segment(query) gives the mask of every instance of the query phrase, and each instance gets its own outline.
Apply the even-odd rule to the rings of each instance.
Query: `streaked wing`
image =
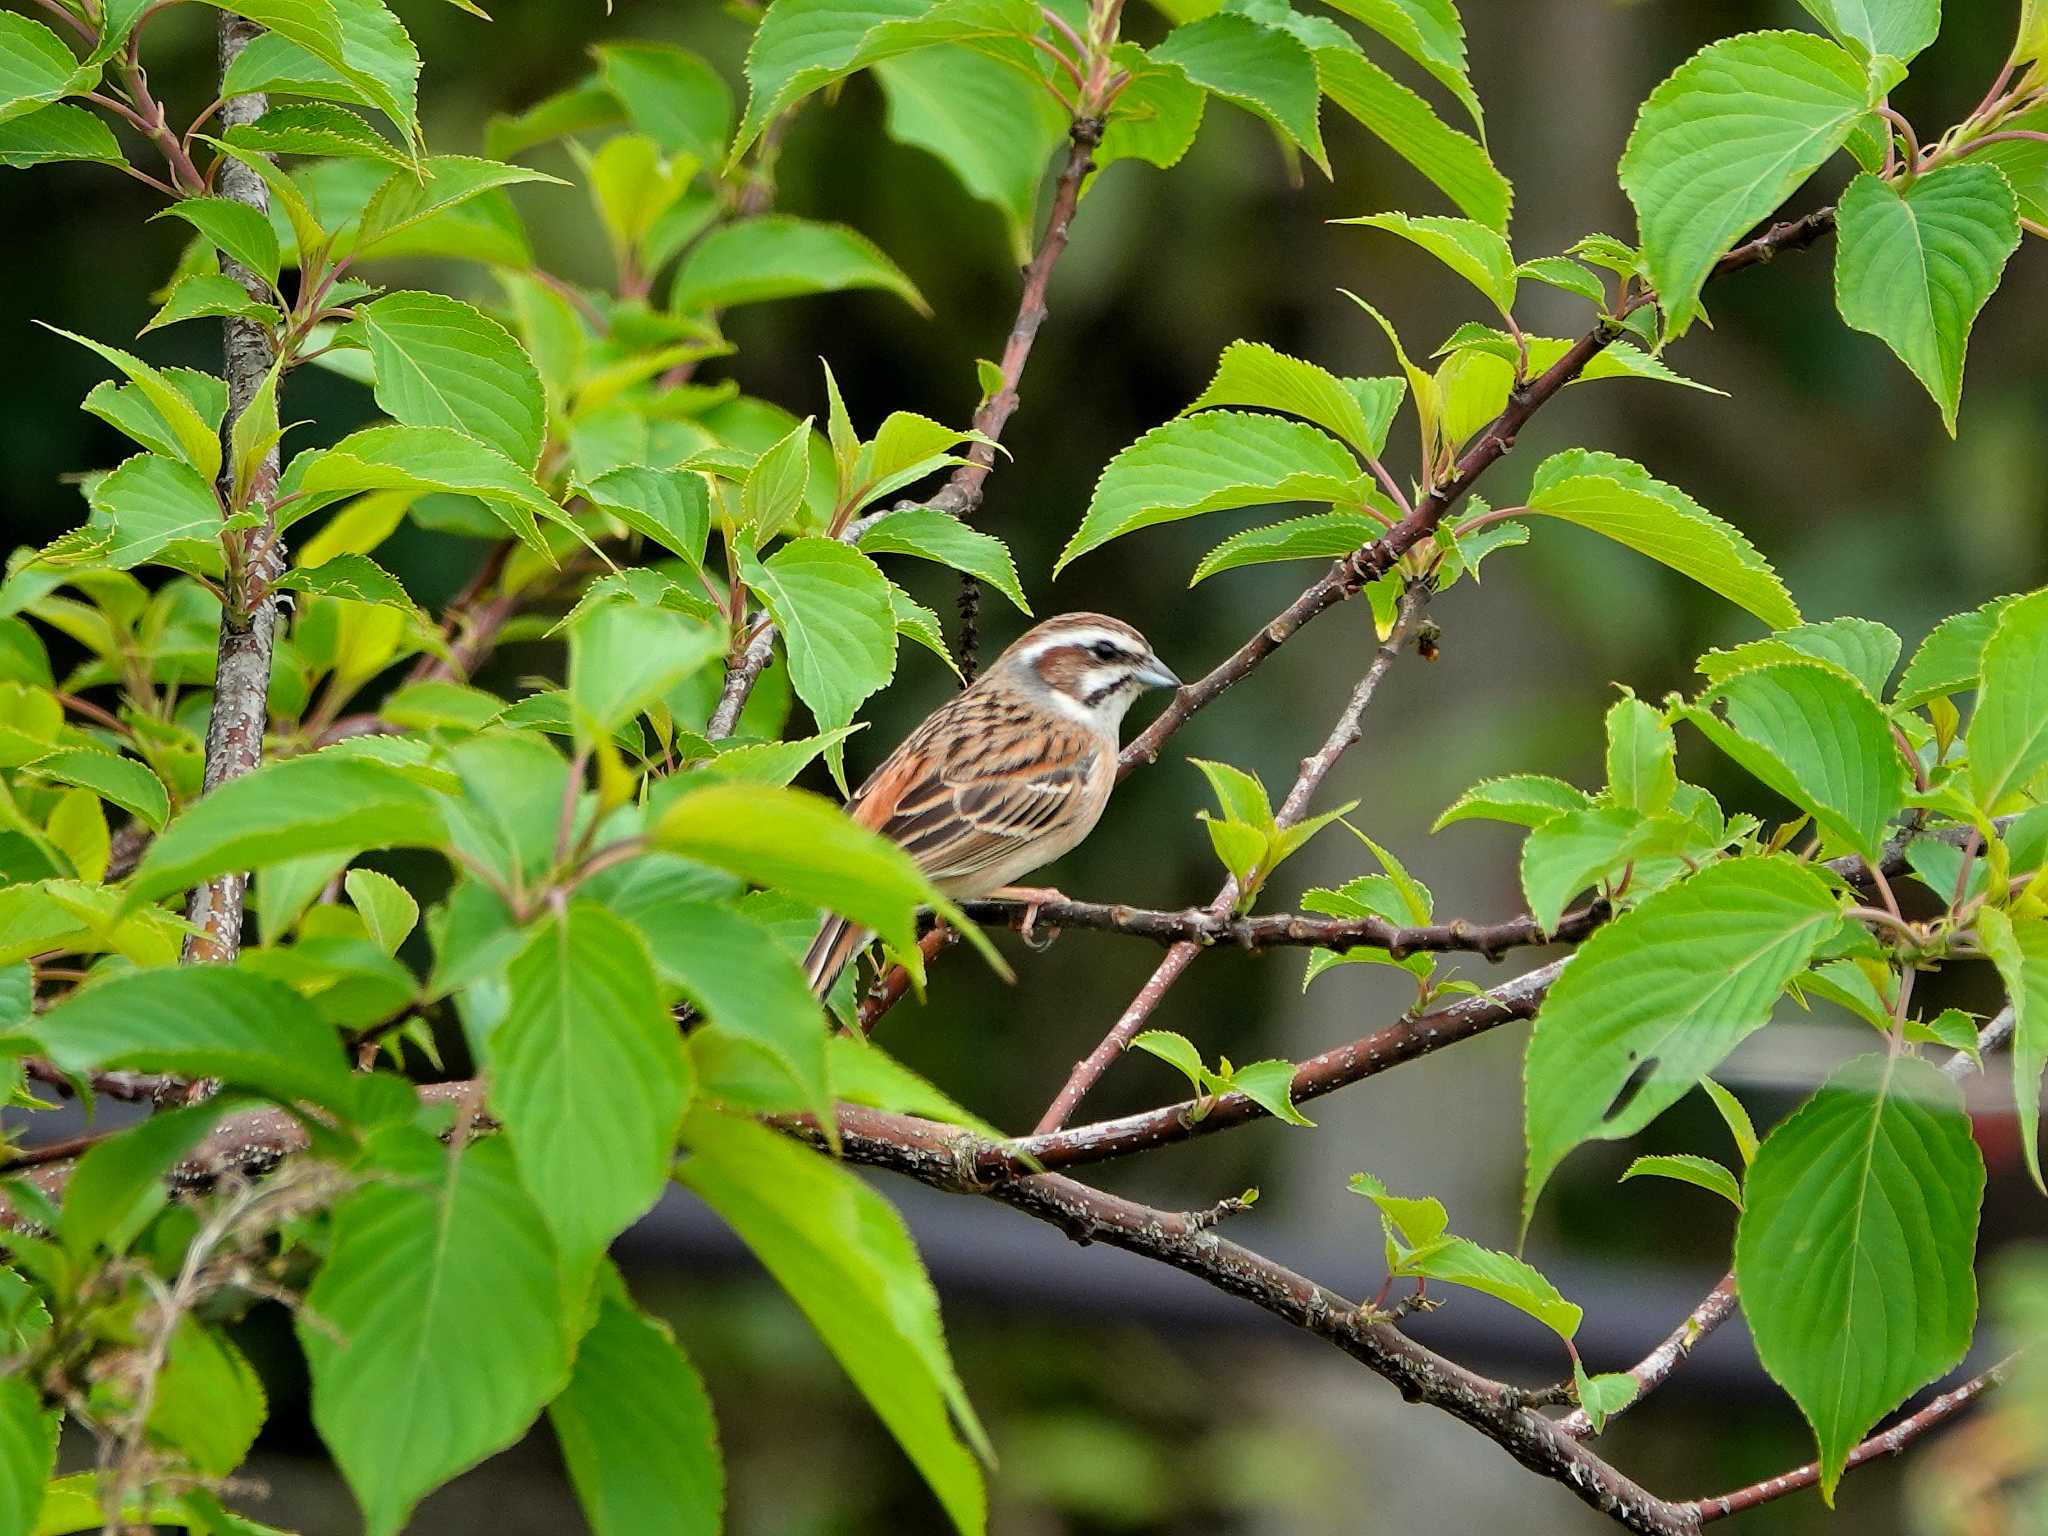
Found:
[[[1069,818],[1081,813],[1099,747],[1091,734],[1075,724],[1052,718],[1003,693],[968,691],[930,717],[860,789],[849,809],[855,819],[901,845],[935,881],[961,880],[997,862],[1023,845],[1045,838]]]

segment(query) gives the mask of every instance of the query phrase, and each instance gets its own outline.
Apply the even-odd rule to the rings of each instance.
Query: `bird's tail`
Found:
[[[804,958],[804,970],[814,994],[822,999],[829,994],[843,971],[858,955],[872,937],[872,931],[855,925],[843,917],[827,915]]]

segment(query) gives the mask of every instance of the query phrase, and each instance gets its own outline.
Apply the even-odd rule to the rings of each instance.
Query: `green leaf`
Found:
[[[36,1387],[25,1374],[15,1373],[0,1378],[0,1532],[7,1536],[26,1536],[33,1530],[44,1496],[44,1486],[54,1471],[60,1416],[44,1410]],[[7,33],[0,30],[0,48],[7,47]]]
[[[72,161],[121,164],[126,160],[112,132],[100,118],[88,110],[65,102],[39,108],[22,117],[0,118],[0,167],[21,169],[49,163]]]
[[[508,1006],[487,1040],[492,1103],[517,1157],[521,1179],[534,1198],[571,1273],[583,1272],[621,1231],[650,1209],[667,1181],[676,1138],[693,1087],[689,1061],[661,996],[646,946],[629,926],[588,900],[577,900],[564,913],[545,920],[507,970]]]
[[[485,153],[501,161],[564,136],[612,126],[625,120],[618,97],[593,78],[543,98],[521,113],[493,115],[485,127]],[[655,131],[642,124],[643,132]]]
[[[77,59],[53,30],[16,12],[0,13],[0,123],[38,113],[38,109],[66,94],[91,88],[97,71],[81,68]]]
[[[1839,1070],[1817,1096],[1777,1127],[1763,1144],[1747,1182],[1747,1204],[1736,1231],[1735,1271],[1760,1361],[1798,1404],[1817,1434],[1822,1495],[1830,1504],[1848,1453],[1884,1413],[1961,1361],[1969,1345],[1977,1307],[1972,1261],[1985,1174],[1956,1085],[1927,1063],[1909,1057],[1862,1057]]]
[[[1289,413],[1322,427],[1365,454],[1378,455],[1384,448],[1389,428],[1406,388],[1401,379],[1341,379],[1315,364],[1288,356],[1262,343],[1237,340],[1223,350],[1216,373],[1201,395],[1179,414],[1184,416],[1217,406],[1251,406]]]
[[[1945,619],[1926,636],[1901,677],[1894,700],[1894,708],[1910,708],[1937,698],[1977,686],[1984,648],[2005,608],[2016,600],[2009,596],[1995,599],[1974,610]]]
[[[334,1210],[332,1245],[298,1315],[297,1332],[312,1378],[312,1420],[361,1504],[369,1536],[395,1536],[422,1495],[520,1437],[568,1377],[572,1305],[567,1304],[547,1220],[516,1179],[510,1145],[490,1138],[454,1152],[423,1132],[396,1127],[379,1137],[373,1174]]]
[[[602,45],[595,49],[603,85],[623,106],[636,129],[654,138],[668,153],[687,155],[710,165],[720,159],[733,122],[732,92],[721,74],[700,56],[685,49],[657,43],[637,41]]]
[[[1674,816],[1648,816],[1622,805],[1605,804],[1551,816],[1533,829],[1524,844],[1520,862],[1521,883],[1532,914],[1545,933],[1554,931],[1570,898],[1639,859],[1682,851],[1693,828]]]
[[[1982,650],[1980,694],[1968,733],[1971,789],[1978,806],[1993,811],[2007,795],[2027,784],[2048,762],[2048,590],[2012,601],[2002,609]]]
[[[1831,668],[1803,660],[1758,667],[1732,675],[1703,697],[1703,705],[1717,699],[1726,706],[1726,722],[1701,707],[1687,707],[1682,713],[1720,749],[1765,784],[1816,818],[1821,825],[1866,857],[1874,860],[1905,800],[1906,776],[1885,713],[1859,686]]]
[[[222,144],[254,153],[308,155],[363,158],[409,169],[411,161],[359,115],[340,107],[322,103],[290,103],[273,107],[256,122],[231,126],[221,133]]]
[[[823,731],[847,725],[862,701],[889,682],[895,667],[895,622],[889,582],[867,556],[833,539],[811,536],[787,541],[765,562],[743,552],[740,572],[768,609],[781,632],[793,686]],[[829,759],[843,788],[842,752],[834,747]]]
[[[1811,658],[1836,666],[1856,681],[1874,698],[1883,698],[1885,684],[1895,666],[1901,647],[1899,636],[1884,625],[1858,618],[1840,618],[1779,631],[1770,638],[1704,654],[1696,667],[1712,683],[1718,683],[1737,672],[1768,663]]]
[[[1671,730],[1659,711],[1633,696],[1621,699],[1611,707],[1606,718],[1607,747],[1606,758],[1608,790],[1615,804],[1653,816],[1670,806],[1678,784],[1675,762],[1676,744]]]
[[[1598,275],[1570,257],[1535,257],[1519,263],[1515,269],[1515,276],[1542,282],[1586,300],[1604,312],[1607,304],[1607,288]]]
[[[624,466],[610,471],[578,489],[592,504],[696,566],[703,563],[709,530],[709,497],[705,477],[693,471]]]
[[[1357,51],[1325,46],[1314,51],[1322,89],[1334,104],[1361,123],[1438,188],[1467,216],[1494,229],[1506,231],[1512,205],[1512,188],[1478,140],[1445,124],[1427,102]]]
[[[1565,1300],[1552,1284],[1530,1265],[1508,1254],[1492,1250],[1462,1237],[1447,1237],[1423,1245],[1404,1255],[1400,1273],[1458,1284],[1490,1295],[1526,1313],[1567,1340],[1573,1337],[1583,1317],[1583,1309]]]
[[[1223,763],[1198,759],[1189,759],[1206,778],[1224,815],[1231,820],[1247,824],[1262,831],[1275,831],[1275,817],[1267,792],[1257,776]]]
[[[2038,224],[2048,223],[2048,143],[2037,139],[2017,139],[1988,144],[1969,150],[1969,164],[1996,166],[2007,178],[2017,199],[2019,215]],[[2048,132],[2048,103],[2043,103],[1999,120],[1995,131]],[[2042,11],[2044,44],[2048,44],[2048,10]]]
[[[1476,221],[1435,216],[1416,216],[1395,212],[1341,219],[1334,222],[1379,229],[1398,235],[1425,251],[1474,286],[1504,314],[1512,312],[1518,286],[1515,261],[1505,236]]]
[[[252,299],[239,281],[221,274],[194,273],[179,280],[162,306],[143,328],[142,333],[185,320],[234,316],[256,320],[270,326],[282,325],[284,315],[275,305]]]
[[[351,254],[358,260],[374,255],[396,256],[409,253],[409,244],[399,238],[417,230],[422,224],[499,188],[529,182],[562,184],[559,178],[517,166],[466,156],[444,155],[425,159],[417,176],[410,170],[397,171],[376,188],[364,206]]]
[[[972,575],[992,587],[1026,615],[1030,614],[1010,552],[1000,539],[967,526],[960,519],[927,507],[913,507],[887,513],[862,534],[856,546],[864,554],[899,553],[934,561]]]
[[[725,1478],[711,1402],[698,1373],[666,1325],[635,1307],[615,1267],[606,1262],[599,1268],[596,1321],[580,1342],[569,1384],[549,1406],[549,1418],[593,1536],[641,1536],[657,1530],[680,1536],[718,1536],[723,1529]]]
[[[1203,117],[1208,94],[1176,66],[1156,64],[1137,44],[1119,43],[1110,52],[1115,67],[1130,74],[1130,81],[1117,93],[1094,159],[1099,170],[1121,159],[1138,159],[1165,170],[1177,165],[1196,139]],[[1093,184],[1092,180],[1082,188],[1084,198]]]
[[[725,649],[723,634],[707,622],[668,609],[617,600],[597,603],[571,626],[568,695],[577,716],[579,737],[591,743],[647,710]]]
[[[1371,1200],[1379,1212],[1390,1244],[1398,1244],[1400,1248],[1420,1248],[1441,1239],[1448,1231],[1448,1215],[1442,1203],[1433,1197],[1401,1197],[1392,1195],[1383,1181],[1371,1174],[1362,1172],[1353,1175],[1348,1183],[1352,1193]],[[1398,1262],[1398,1248],[1389,1247],[1389,1267]]]
[[[151,454],[133,456],[101,479],[90,489],[91,527],[104,533],[106,542],[98,557],[116,571],[154,562],[217,576],[221,566],[220,541],[226,518],[214,487],[187,463]]]
[[[1640,1390],[1640,1383],[1630,1373],[1610,1373],[1589,1377],[1576,1355],[1573,1362],[1575,1390],[1578,1402],[1587,1415],[1595,1435],[1601,1433],[1607,1418],[1621,1411],[1634,1401]]]
[[[169,432],[177,454],[209,484],[218,476],[222,460],[217,415],[209,422],[178,382],[127,352],[59,328],[45,325],[46,329],[81,344],[121,371],[132,383]],[[224,408],[225,389],[216,379],[210,387],[220,391]]]
[[[1819,877],[1783,856],[1719,862],[1650,898],[1593,934],[1548,993],[1531,1036],[1525,1070],[1529,1178],[1522,1211],[1525,1230],[1542,1186],[1565,1155],[1586,1139],[1620,1140],[1647,1124],[1715,1067],[1739,1041],[1766,1023],[1777,997],[1839,923],[1837,903]],[[1634,1093],[1611,1107],[1637,1074],[1644,1074]]]
[[[1468,76],[1464,30],[1453,0],[1326,0],[1334,9],[1363,22],[1424,68],[1457,99],[1483,132],[1483,113]]]
[[[609,904],[642,932],[662,978],[677,986],[708,1022],[691,1037],[706,1094],[730,1098],[708,1060],[707,1041],[751,1068],[764,1061],[774,1089],[771,1102],[750,1105],[765,1110],[800,1109],[814,1114],[829,1133],[833,1120],[825,1021],[801,969],[767,929],[737,910],[709,902],[667,899],[647,901],[613,898]]]
[[[397,578],[364,555],[340,553],[317,565],[294,567],[272,584],[276,590],[305,592],[349,601],[391,607],[411,615],[419,613],[418,608]]]
[[[375,367],[377,404],[399,422],[412,426],[452,428],[493,448],[529,472],[538,464],[546,429],[546,409],[538,370],[520,345],[501,324],[475,308],[439,294],[400,291],[358,308],[358,325]]]
[[[1987,907],[1979,913],[1978,925],[1983,947],[1993,960],[2006,987],[2016,1016],[2012,1050],[2016,1108],[2023,1151],[2029,1172],[2038,1189],[2048,1190],[2044,1184],[2039,1145],[2039,1108],[2044,1067],[2048,1067],[2048,924],[2037,918],[2011,919],[2003,910]]]
[[[729,1223],[800,1308],[925,1479],[963,1536],[980,1536],[986,1517],[985,1491],[974,1458],[955,1436],[948,1412],[978,1449],[987,1444],[946,1350],[935,1293],[895,1209],[840,1165],[759,1125],[699,1111],[687,1125],[688,1156],[677,1175]]]
[[[1431,827],[1432,834],[1458,821],[1482,819],[1503,821],[1534,828],[1562,813],[1583,809],[1591,803],[1583,792],[1561,780],[1541,775],[1517,774],[1483,780],[1454,801]]]
[[[250,0],[234,0],[233,10],[275,33],[276,56],[251,67],[253,73],[268,69],[307,75],[311,84],[338,83],[349,87],[348,99],[360,101],[388,114],[408,138],[416,138],[415,85],[419,62],[402,25],[376,0]],[[257,87],[223,79],[222,94],[232,96]],[[315,88],[302,94],[329,94]]]
[[[1004,63],[960,45],[944,45],[893,58],[877,65],[873,71],[887,102],[886,126],[892,138],[937,155],[972,196],[995,207],[1001,214],[1014,261],[1021,265],[1028,257],[1038,194],[1052,153],[1064,135],[1066,117],[1041,84]]]
[[[1039,28],[1038,8],[1024,0],[817,0],[775,0],[763,14],[748,51],[744,69],[750,85],[749,101],[729,155],[734,163],[773,118],[812,93],[871,64],[937,44],[986,38],[1031,36]]]
[[[786,215],[767,215],[715,228],[694,246],[676,273],[670,304],[677,312],[690,313],[789,297],[874,288],[896,294],[920,314],[929,314],[929,308],[909,277],[869,239],[846,226],[805,220]]]
[[[545,557],[548,546],[535,527],[535,518],[563,521],[561,509],[536,485],[531,473],[495,449],[450,427],[401,425],[373,427],[348,435],[330,449],[299,454],[287,468],[280,490],[307,492],[306,512],[351,493],[370,490],[458,493],[476,498],[523,543]]]
[[[252,271],[274,288],[277,282],[281,265],[278,239],[268,218],[256,208],[233,199],[212,196],[183,199],[153,216],[182,218],[219,249],[222,255]]]
[[[748,471],[743,482],[740,504],[741,522],[758,542],[765,542],[779,532],[802,506],[810,470],[811,417],[794,425],[781,439],[761,453]]]
[[[1329,175],[1330,170],[1320,131],[1318,115],[1320,89],[1316,57],[1305,43],[1284,29],[1266,26],[1237,13],[1220,13],[1173,29],[1150,53],[1157,62],[1178,66],[1189,80],[1213,94],[1263,118]]]
[[[355,1106],[357,1081],[349,1071],[335,1033],[303,998],[280,982],[218,965],[133,971],[76,991],[41,1017],[36,1032],[46,1054],[68,1073],[113,1068],[168,1072],[190,1079],[213,1077],[288,1102],[302,1100],[345,1113]]]
[[[1733,1094],[1710,1077],[1702,1077],[1700,1085],[1724,1120],[1736,1145],[1745,1170],[1754,1162],[1759,1142],[1747,1111]]]
[[[1709,45],[1683,64],[1644,103],[1621,161],[1621,181],[1639,216],[1644,253],[1672,339],[1684,334],[1697,314],[1699,293],[1713,265],[1737,237],[1768,216],[1844,142],[1860,118],[1883,96],[1883,86],[1855,58],[1831,42],[1805,34],[1779,31],[1746,34]]]
[[[131,881],[132,900],[151,901],[221,873],[254,868],[312,854],[400,846],[440,846],[448,836],[432,793],[382,763],[339,755],[319,754],[267,763],[248,775],[221,785],[177,817],[151,847]]]
[[[1190,587],[1220,572],[1252,565],[1309,558],[1333,558],[1346,555],[1379,537],[1387,525],[1362,513],[1333,509],[1326,512],[1246,530],[1222,542],[1203,557],[1190,579]]]
[[[188,1314],[179,1320],[172,1335],[147,1420],[151,1436],[175,1445],[200,1471],[215,1477],[226,1477],[241,1465],[267,1417],[268,1402],[260,1378],[244,1354],[226,1337]]]
[[[1298,1069],[1291,1060],[1277,1058],[1249,1063],[1226,1075],[1229,1089],[1247,1096],[1274,1117],[1294,1126],[1312,1128],[1315,1123],[1293,1106],[1291,1085]]]
[[[1211,411],[1154,428],[1112,459],[1103,472],[1081,524],[1055,564],[1055,574],[1079,556],[1127,532],[1212,511],[1298,500],[1357,502],[1367,496],[1369,483],[1348,451],[1335,438],[1302,423],[1234,412]]]
[[[64,1189],[61,1235],[66,1251],[81,1263],[102,1245],[112,1254],[124,1253],[169,1197],[163,1179],[236,1104],[231,1097],[216,1095],[203,1103],[159,1113],[90,1148],[78,1161]]]
[[[1665,1154],[1636,1157],[1622,1175],[1622,1180],[1645,1176],[1655,1176],[1687,1183],[1720,1195],[1740,1210],[1744,1204],[1741,1189],[1734,1175],[1723,1165],[1709,1158],[1690,1154]]]
[[[1869,173],[1856,177],[1838,203],[1836,299],[1845,324],[1883,339],[1933,395],[1951,437],[1955,432],[1969,331],[1977,315],[1997,287],[2006,262],[2021,239],[2014,193],[2004,174],[1994,166],[1962,163],[1937,168],[1901,191]]]
[[[793,790],[725,782],[689,789],[663,811],[651,834],[657,845],[835,912],[879,934],[917,975],[916,909],[927,904],[957,927],[966,922],[954,904],[938,893],[904,851],[851,821],[841,809],[820,797]],[[987,954],[994,954],[972,923],[962,929]]]
[[[1802,7],[1839,40],[1866,56],[1889,55],[1904,64],[1934,41],[1940,29],[1941,0],[1799,0]]]
[[[419,906],[414,897],[394,879],[377,871],[361,868],[348,870],[344,879],[344,888],[350,902],[361,916],[373,942],[387,955],[394,955],[418,922]]]
[[[141,762],[93,749],[70,749],[41,757],[21,770],[25,774],[63,784],[87,788],[130,813],[152,831],[161,830],[169,811],[169,796],[159,778]]]
[[[1761,554],[1738,529],[1703,508],[1677,488],[1655,479],[1641,465],[1604,453],[1572,448],[1543,461],[1534,478],[1526,510],[1589,528],[1679,572],[1748,611],[1776,630],[1797,625],[1801,617],[1787,589]]]
[[[1176,1032],[1149,1028],[1132,1039],[1131,1046],[1164,1061],[1178,1069],[1188,1080],[1191,1090],[1197,1094],[1206,1093],[1208,1074],[1199,1050],[1187,1037]]]

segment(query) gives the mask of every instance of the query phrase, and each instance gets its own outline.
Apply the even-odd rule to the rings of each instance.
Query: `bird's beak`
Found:
[[[1177,688],[1181,686],[1181,679],[1156,657],[1152,655],[1135,674],[1138,681],[1149,687]]]

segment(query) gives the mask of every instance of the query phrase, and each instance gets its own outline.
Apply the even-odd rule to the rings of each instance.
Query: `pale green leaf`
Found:
[[[957,518],[928,507],[913,507],[890,512],[864,531],[856,547],[865,554],[898,553],[935,561],[969,574],[990,585],[1026,615],[1030,614],[1010,552],[1000,539],[967,526]]]
[[[1312,558],[1334,558],[1346,555],[1378,538],[1388,525],[1363,513],[1335,509],[1275,524],[1249,529],[1224,541],[1205,555],[1190,578],[1190,587],[1220,572],[1257,564]]]
[[[1264,26],[1241,14],[1221,13],[1177,27],[1150,51],[1154,60],[1178,66],[1191,81],[1212,93],[1263,118],[1329,174],[1318,116],[1320,89],[1316,55],[1301,40],[1282,28]]]
[[[1437,818],[1430,831],[1436,832],[1456,822],[1475,819],[1497,820],[1530,827],[1539,826],[1560,814],[1585,808],[1590,802],[1584,793],[1564,781],[1542,775],[1518,774],[1484,780],[1462,795]]]
[[[677,270],[670,305],[679,312],[690,313],[795,296],[873,288],[895,294],[923,315],[929,308],[909,277],[869,239],[846,226],[805,220],[786,215],[767,215],[715,228],[693,248]]]
[[[1637,1157],[1621,1175],[1623,1181],[1631,1178],[1653,1176],[1691,1184],[1719,1195],[1740,1210],[1743,1205],[1742,1191],[1734,1175],[1722,1164],[1706,1157],[1690,1154],[1662,1154]]]
[[[375,367],[377,403],[396,420],[411,426],[452,428],[488,445],[529,472],[537,465],[546,431],[546,410],[538,369],[504,326],[475,308],[439,294],[400,291],[358,308],[358,325]]]
[[[1494,165],[1484,146],[1472,137],[1445,124],[1429,104],[1357,51],[1325,46],[1314,51],[1322,88],[1331,102],[1365,126],[1446,195],[1465,215],[1497,230],[1506,230],[1514,196],[1509,182]]]

